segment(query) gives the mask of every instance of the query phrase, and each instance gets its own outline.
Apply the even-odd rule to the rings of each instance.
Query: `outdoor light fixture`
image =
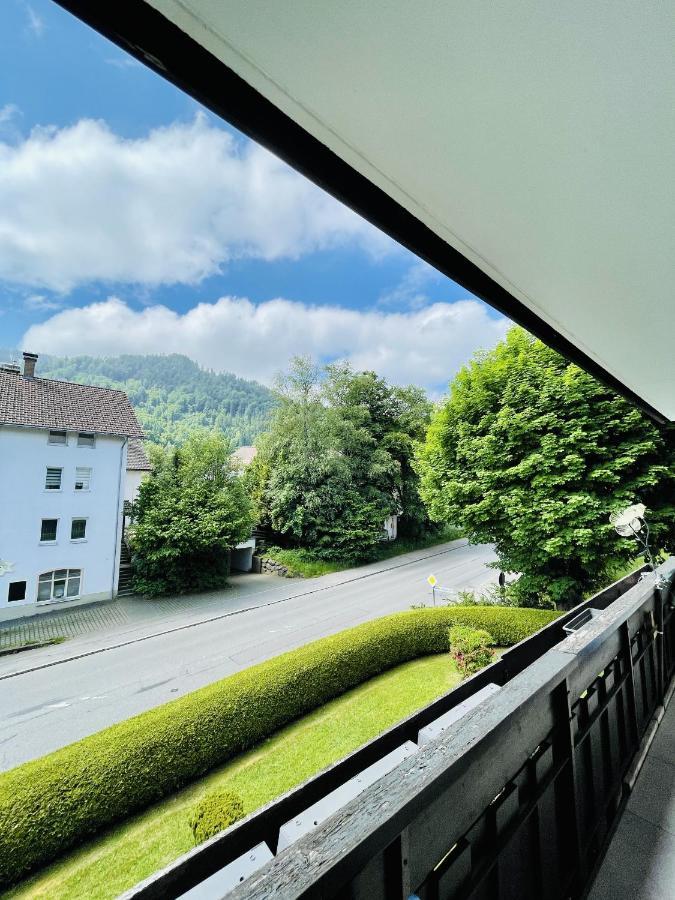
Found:
[[[649,527],[644,517],[646,509],[645,504],[639,503],[630,506],[623,510],[611,514],[609,519],[615,530],[622,537],[633,538],[638,544],[652,572],[656,572],[656,565],[649,544]]]

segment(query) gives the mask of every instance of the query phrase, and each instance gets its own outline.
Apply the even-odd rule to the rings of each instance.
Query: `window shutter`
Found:
[[[91,469],[90,467],[76,467],[75,490],[87,491],[90,489]]]
[[[50,490],[61,490],[62,468],[52,468],[48,467],[46,473],[45,489]]]

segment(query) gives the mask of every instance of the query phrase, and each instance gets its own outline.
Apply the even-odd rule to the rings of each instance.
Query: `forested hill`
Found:
[[[252,444],[259,433],[265,429],[274,401],[271,391],[259,383],[242,379],[227,373],[218,374],[204,370],[186,356],[174,355],[123,355],[118,357],[100,358],[83,356],[64,358],[40,355],[36,372],[38,376],[122,389],[128,394],[149,440],[160,444],[177,443],[194,427],[219,428],[237,445]]]

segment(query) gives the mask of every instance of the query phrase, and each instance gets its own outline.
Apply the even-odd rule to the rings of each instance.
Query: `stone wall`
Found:
[[[261,572],[287,578],[298,577],[296,574],[289,571],[288,567],[270,558],[263,557],[261,560]]]

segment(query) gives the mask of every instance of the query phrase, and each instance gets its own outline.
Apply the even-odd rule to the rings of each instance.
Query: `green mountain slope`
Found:
[[[203,369],[183,354],[166,355],[125,355],[117,357],[99,358],[83,356],[64,358],[40,355],[36,372],[37,376],[122,389],[128,394],[149,440],[159,444],[178,443],[192,428],[200,427],[221,429],[235,446],[254,443],[258,434],[265,429],[274,401],[272,392],[257,382],[244,380],[228,373],[217,374]]]

